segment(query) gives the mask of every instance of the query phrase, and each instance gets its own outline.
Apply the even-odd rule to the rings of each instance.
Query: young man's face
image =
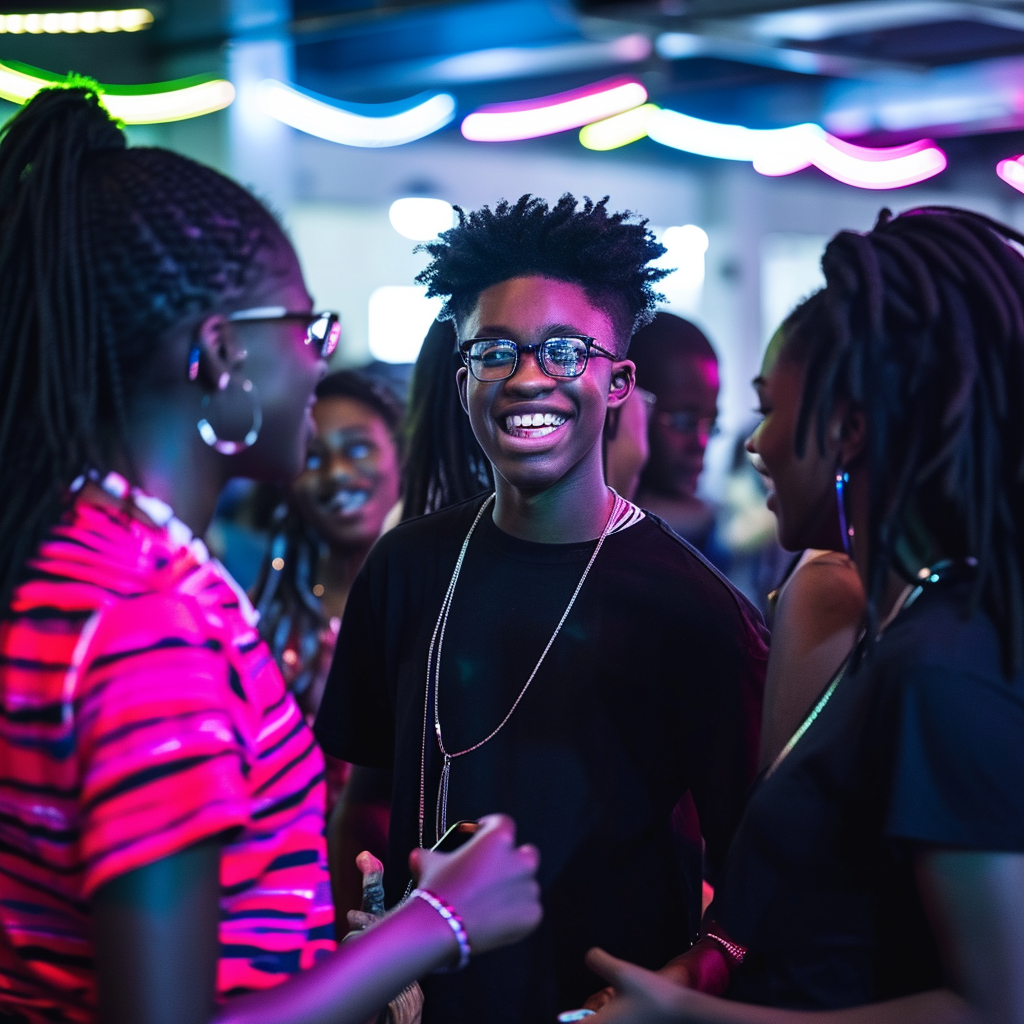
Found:
[[[601,439],[607,410],[623,403],[633,389],[634,365],[627,360],[612,360],[592,350],[585,373],[573,379],[557,379],[546,375],[540,368],[536,352],[521,354],[513,376],[497,382],[480,382],[463,367],[457,377],[461,396],[476,437],[497,474],[516,487],[528,491],[542,491],[555,484],[583,462],[594,462],[601,473]],[[577,335],[592,337],[600,347],[614,353],[619,345],[609,314],[592,303],[580,285],[538,276],[508,279],[483,291],[470,315],[459,326],[459,342],[475,338],[505,338],[522,345],[533,345],[550,338]],[[539,426],[525,426],[522,417],[545,418]]]

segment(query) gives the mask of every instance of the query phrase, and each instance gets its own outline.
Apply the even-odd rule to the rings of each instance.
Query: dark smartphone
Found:
[[[472,837],[479,828],[479,822],[475,821],[463,820],[452,824],[431,850],[448,853],[457,849]]]

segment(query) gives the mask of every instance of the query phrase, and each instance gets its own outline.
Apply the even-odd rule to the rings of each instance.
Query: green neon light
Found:
[[[139,85],[95,85],[111,115],[128,124],[149,124],[176,121],[204,115],[228,107],[234,99],[235,91],[230,82],[206,74],[172,81]],[[0,98],[19,104],[27,102],[40,89],[68,83],[70,76],[63,76],[14,61],[2,61],[0,65]]]

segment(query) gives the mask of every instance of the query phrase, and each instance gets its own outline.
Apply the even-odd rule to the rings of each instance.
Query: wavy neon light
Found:
[[[1018,156],[999,161],[996,167],[996,173],[1002,180],[1020,192],[1024,192],[1024,156]]]
[[[455,98],[448,93],[422,94],[397,103],[369,104],[344,103],[331,100],[295,86],[268,79],[259,86],[258,102],[263,111],[278,120],[308,134],[339,144],[365,148],[381,148],[405,144],[432,134],[453,120],[456,110]]]
[[[771,176],[787,175],[812,165],[839,181],[858,188],[885,189],[902,187],[925,180],[941,172],[946,166],[946,155],[929,139],[897,147],[873,148],[856,146],[834,137],[815,124],[807,123],[780,129],[758,130],[736,125],[707,121],[650,104],[584,127],[580,133],[581,144],[590,149],[606,150],[629,144],[645,136],[670,147],[714,158],[751,162],[757,172]]]
[[[467,116],[461,126],[463,136],[471,141],[490,142],[505,142],[540,137],[576,128],[623,113],[647,102],[647,92],[643,85],[629,78],[617,77],[574,90],[528,100],[485,106]]]
[[[182,80],[138,86],[97,85],[103,104],[112,115],[127,124],[146,124],[170,122],[204,115],[230,106],[236,92],[230,82],[208,76],[195,76]],[[68,81],[65,77],[14,62],[2,62],[0,66],[0,98],[18,104],[24,104],[41,89]]]

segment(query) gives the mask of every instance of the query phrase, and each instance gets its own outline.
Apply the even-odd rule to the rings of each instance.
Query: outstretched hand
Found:
[[[515,823],[506,815],[492,815],[481,819],[479,829],[470,841],[451,854],[421,849],[414,850],[410,855],[410,869],[419,886],[432,892],[455,908],[462,919],[474,954],[518,941],[534,929],[541,920],[540,890],[535,878],[540,853],[531,845],[515,846]]]
[[[615,991],[615,998],[605,1003],[595,1015],[587,1019],[587,1024],[680,1024],[700,1019],[693,1011],[701,996],[660,974],[612,956],[603,950],[596,948],[587,953],[586,962],[590,969],[610,983]]]

